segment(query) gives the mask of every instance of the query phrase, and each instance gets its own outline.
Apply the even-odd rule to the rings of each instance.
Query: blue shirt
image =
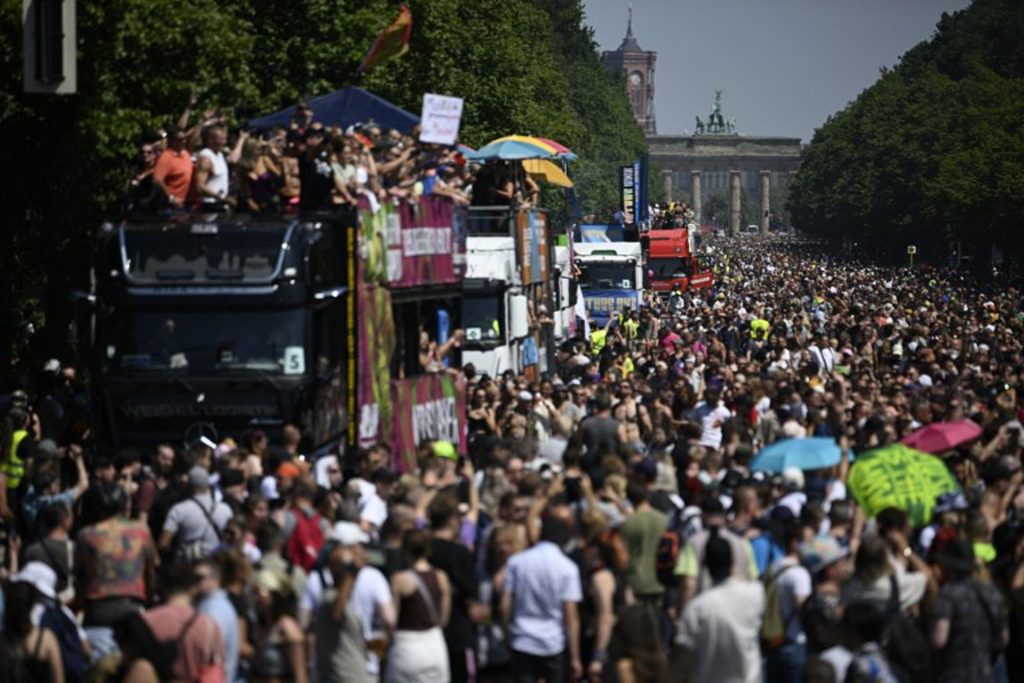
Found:
[[[22,510],[30,542],[36,541],[44,535],[43,530],[36,528],[36,521],[39,513],[51,504],[62,503],[72,509],[77,499],[77,491],[74,487],[53,495],[47,494],[38,495],[35,491],[34,487],[30,485],[25,494],[22,504]]]
[[[582,601],[581,581],[578,567],[554,543],[543,541],[531,548],[514,555],[509,559],[506,572],[506,590],[512,594],[512,611],[510,629],[510,645],[513,650],[541,657],[559,655],[565,651],[566,643],[563,603]]]
[[[225,681],[232,683],[236,680],[239,656],[238,614],[223,589],[219,589],[200,601],[198,608],[200,612],[210,617],[218,626],[221,632],[224,648],[224,659]]]

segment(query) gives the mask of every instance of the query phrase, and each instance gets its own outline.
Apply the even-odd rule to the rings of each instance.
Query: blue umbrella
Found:
[[[801,470],[810,470],[828,468],[841,462],[842,452],[832,437],[813,437],[811,438],[792,438],[779,441],[765,447],[758,452],[751,465],[751,470],[781,473],[787,468],[795,467]],[[850,459],[851,463],[855,459],[851,450]]]

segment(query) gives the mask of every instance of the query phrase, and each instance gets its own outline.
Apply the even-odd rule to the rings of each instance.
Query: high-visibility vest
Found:
[[[24,475],[24,464],[17,455],[18,448],[28,434],[28,430],[16,430],[13,434],[7,458],[0,462],[0,471],[7,477],[7,488],[14,489],[18,487]]]

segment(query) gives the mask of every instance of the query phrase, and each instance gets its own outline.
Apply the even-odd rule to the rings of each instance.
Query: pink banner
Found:
[[[460,453],[466,453],[467,445],[465,382],[460,374],[457,378],[447,374],[429,374],[403,380],[392,380],[391,391],[393,415],[392,446],[394,450],[396,470],[402,472],[416,468],[416,449],[425,441],[444,440],[455,443]]]

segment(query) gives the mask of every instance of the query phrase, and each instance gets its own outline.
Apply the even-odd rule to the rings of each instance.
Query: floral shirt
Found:
[[[120,517],[114,517],[83,529],[79,532],[76,548],[77,557],[75,564],[84,589],[83,600],[94,600],[121,597],[146,601],[145,571],[148,563],[155,564],[158,559],[148,526],[141,522]]]

